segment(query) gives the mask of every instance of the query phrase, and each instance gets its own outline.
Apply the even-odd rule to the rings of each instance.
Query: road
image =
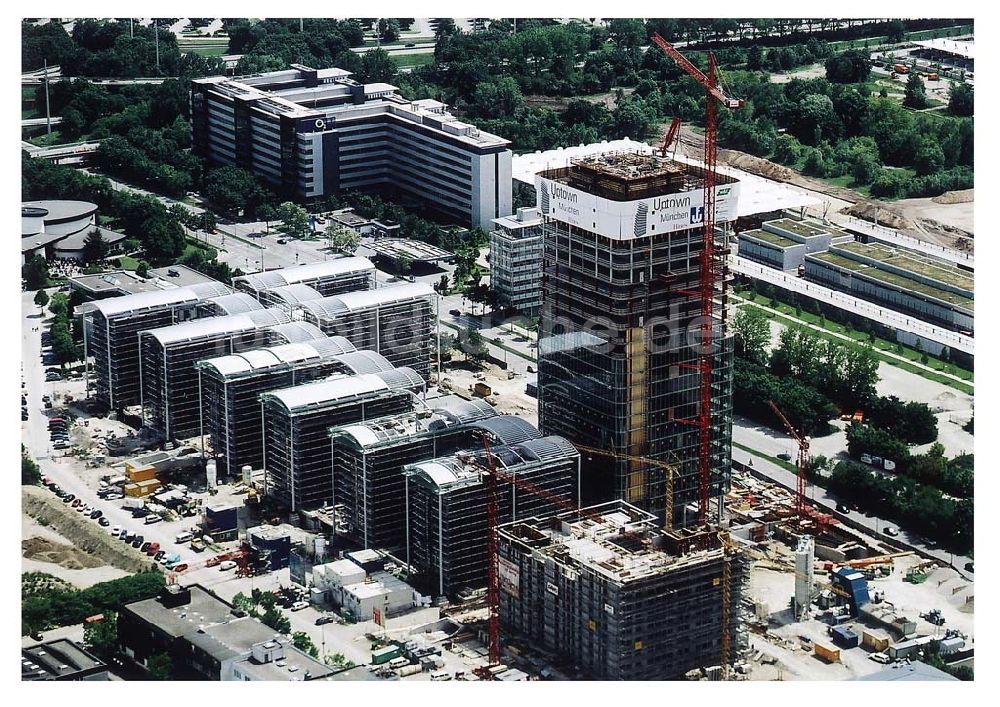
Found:
[[[806,494],[813,503],[840,520],[847,520],[861,526],[875,538],[901,543],[925,556],[939,560],[946,565],[952,565],[960,574],[968,579],[973,580],[973,574],[963,568],[973,558],[953,554],[931,546],[922,538],[899,527],[897,523],[858,512],[853,512],[846,516],[836,510],[836,506],[842,499],[822,488],[813,484],[808,484]],[[787,470],[760,454],[747,452],[734,446],[732,450],[732,460],[744,465],[750,465],[754,472],[794,492],[797,481],[795,474]],[[899,531],[899,535],[890,539],[881,531],[888,526],[896,527]],[[738,441],[737,429],[734,424],[734,441]]]

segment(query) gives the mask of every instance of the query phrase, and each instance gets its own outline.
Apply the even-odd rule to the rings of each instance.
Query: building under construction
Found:
[[[198,305],[207,298],[225,295],[231,291],[225,284],[213,282],[206,282],[184,287],[139,293],[90,302],[83,306],[85,359],[93,358],[94,388],[92,399],[105,409],[118,410],[141,403],[139,368],[140,362],[138,335],[140,331],[168,326],[195,318]]]
[[[478,444],[471,424],[497,415],[494,408],[481,399],[469,400],[450,395],[428,401],[429,408],[330,428],[332,448],[332,471],[334,478],[334,500],[346,528],[345,535],[366,548],[400,549],[405,544],[405,486],[403,466],[450,454],[461,448],[469,448]]]
[[[198,373],[195,366],[198,361],[232,353],[286,342],[279,331],[271,331],[271,327],[290,323],[288,316],[282,310],[273,308],[220,317],[211,317],[140,332],[139,337],[141,364],[139,372],[143,411],[143,424],[169,440],[180,439],[200,434],[200,412]]]
[[[233,285],[239,291],[248,293],[267,306],[274,306],[268,293],[273,289],[296,284],[308,286],[319,292],[321,297],[325,297],[348,292],[375,289],[376,283],[374,266],[367,258],[350,256],[321,262],[299,265],[281,269],[255,273],[234,278]]]
[[[201,402],[201,436],[209,439],[220,470],[235,475],[245,464],[260,470],[263,462],[263,436],[259,397],[261,393],[319,380],[337,372],[348,373],[365,373],[391,369],[392,365],[373,352],[357,352],[354,346],[343,337],[326,337],[316,328],[304,322],[297,326],[311,328],[316,336],[312,340],[250,350],[235,354],[203,360],[197,363]]]
[[[618,498],[664,517],[667,504],[672,503],[674,524],[694,522],[695,517],[686,511],[687,504],[699,501],[700,413],[707,393],[702,381],[701,320],[703,298],[710,300],[712,338],[710,412],[709,495],[722,499],[730,468],[732,340],[725,327],[726,275],[721,265],[708,279],[702,277],[704,173],[700,168],[651,155],[621,152],[574,159],[567,167],[543,171],[535,177],[543,217],[544,263],[538,374],[539,424],[544,433],[561,435],[574,442],[631,456],[632,460],[585,457],[582,473],[583,499],[590,504]],[[721,233],[735,217],[738,182],[721,174],[716,189],[716,221],[720,233],[714,257],[724,254]],[[665,469],[642,462],[642,457],[676,465],[670,501]]]
[[[716,526],[668,531],[660,528],[655,516],[620,500],[588,508],[523,520],[500,526],[498,531],[499,555],[500,619],[506,633],[563,657],[594,680],[666,680],[683,678],[688,671],[722,665],[725,652],[728,666],[739,661],[748,643],[739,614],[749,579],[749,563],[739,549],[728,549]]]
[[[482,476],[490,463],[483,448],[409,465],[404,468],[406,484],[406,562],[414,569],[411,584],[435,595],[455,596],[466,590],[482,588],[487,584],[488,553],[487,490]],[[502,522],[557,512],[560,504],[571,508],[578,503],[579,453],[566,439],[550,435],[492,448],[492,461],[497,471],[497,519]],[[529,484],[542,493],[534,493],[518,486],[512,479]],[[519,420],[510,415],[481,421],[484,425],[493,421]]]
[[[264,446],[265,494],[293,511],[320,507],[333,501],[331,449],[328,427],[385,416],[412,410],[417,393],[424,390],[424,380],[410,368],[396,368],[385,372],[356,375],[335,375],[325,380],[267,392],[260,395]]]
[[[409,283],[363,292],[353,292],[302,303],[302,314],[305,321],[315,324],[328,336],[338,335],[346,337],[360,349],[370,349],[380,353],[396,366],[411,368],[426,378],[429,374],[435,350],[435,337],[436,315],[433,288],[423,283]]]

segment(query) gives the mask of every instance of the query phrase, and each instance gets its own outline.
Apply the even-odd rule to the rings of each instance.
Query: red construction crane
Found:
[[[790,436],[798,442],[797,471],[797,490],[795,500],[795,511],[800,521],[806,517],[805,493],[806,489],[806,467],[808,460],[809,442],[807,438],[799,434],[773,401],[769,400],[768,404],[772,410],[779,418],[785,426]]]
[[[704,162],[703,244],[700,262],[700,279],[698,292],[701,302],[701,337],[698,368],[700,374],[699,393],[699,411],[696,424],[699,429],[699,505],[698,519],[701,524],[707,521],[712,458],[711,432],[712,378],[714,347],[713,314],[716,282],[723,286],[724,264],[721,253],[716,252],[714,235],[717,170],[717,102],[729,109],[738,109],[744,105],[744,100],[728,97],[719,87],[716,72],[717,65],[714,53],[709,53],[709,71],[707,76],[658,34],[654,34],[652,40],[687,73],[706,89],[706,108]]]
[[[675,116],[672,121],[665,135],[663,143],[661,147],[661,156],[666,158],[671,147],[677,139],[682,120]],[[676,152],[676,145],[673,151]]]

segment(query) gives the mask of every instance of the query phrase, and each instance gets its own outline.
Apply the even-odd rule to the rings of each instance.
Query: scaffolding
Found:
[[[482,473],[488,466],[484,450],[477,449],[404,466],[406,486],[406,563],[415,570],[414,585],[437,595],[455,596],[464,591],[486,587],[488,561],[487,495]],[[494,466],[507,472],[497,480],[497,517],[503,522],[553,512],[559,508],[555,499],[569,505],[577,505],[579,489],[579,453],[566,439],[556,436],[547,436],[491,448]],[[520,491],[510,478],[525,480],[548,495]]]
[[[356,352],[352,343],[342,337],[326,337],[316,330],[321,337],[311,341],[283,344],[197,362],[201,404],[201,435],[204,449],[207,435],[221,472],[237,474],[245,464],[260,470],[263,462],[263,435],[259,406],[259,394],[325,378],[336,372],[370,372],[355,370],[344,362],[344,358]]]
[[[274,326],[290,322],[288,316],[279,309],[263,309],[236,315],[205,318],[139,333],[140,363],[139,377],[142,396],[143,424],[169,441],[199,435],[201,414],[197,361],[284,342],[279,333],[269,330]]]
[[[660,528],[655,516],[620,500],[588,508],[508,523],[499,527],[500,619],[505,631],[544,649],[555,651],[583,670],[591,680],[677,680],[690,670],[719,665],[724,653],[732,663],[741,660],[748,642],[739,618],[749,579],[750,564],[741,550],[731,549],[717,526],[704,526],[695,530],[666,531]]]
[[[445,396],[428,402],[428,408],[347,425],[330,427],[332,467],[334,479],[334,504],[340,509],[345,528],[345,536],[367,548],[380,548],[395,551],[402,548],[405,542],[405,486],[403,467],[410,464],[447,455],[476,443],[469,424],[496,416],[496,409],[481,400],[467,401],[456,396]]]
[[[423,379],[411,369],[395,368],[384,372],[355,375],[336,374],[325,380],[267,392],[260,396],[264,446],[263,463],[265,474],[264,493],[293,511],[316,508],[332,503],[333,494],[331,446],[328,431],[329,427],[410,411],[425,386]]]
[[[436,324],[434,293],[431,287],[423,283],[411,283],[364,292],[354,292],[301,303],[303,319],[316,325],[327,335],[339,335],[348,338],[360,349],[369,349],[382,353],[393,365],[410,367],[425,378],[429,376],[435,351],[434,333]]]
[[[300,265],[241,276],[233,279],[234,287],[239,291],[248,293],[267,306],[271,306],[269,302],[269,291],[286,286],[297,284],[307,286],[318,292],[321,298],[354,291],[371,290],[376,287],[375,267],[367,258],[351,256],[320,262]]]
[[[141,331],[168,326],[195,318],[198,304],[205,298],[229,293],[230,289],[221,283],[199,283],[193,286],[133,294],[89,303],[84,313],[85,361],[93,356],[94,384],[93,399],[102,407],[109,410],[121,410],[129,406],[141,404],[141,393],[139,379],[140,359],[138,335]]]
[[[539,425],[546,434],[560,434],[579,444],[618,452],[622,458],[609,462],[604,459],[585,461],[582,473],[584,503],[591,504],[619,498],[683,526],[696,520],[687,505],[699,501],[699,418],[701,395],[699,330],[702,311],[699,284],[703,236],[701,226],[632,237],[633,223],[623,223],[615,233],[600,233],[563,221],[555,211],[544,223],[543,300],[538,352]],[[573,161],[569,167],[542,173],[543,177],[584,189],[608,199],[635,199],[701,188],[702,178],[699,170],[654,156],[620,153]],[[710,491],[721,503],[731,469],[732,380],[733,340],[724,327],[725,286],[714,298],[711,406]],[[662,466],[642,463],[640,457],[675,464],[672,511],[666,512],[669,481]]]

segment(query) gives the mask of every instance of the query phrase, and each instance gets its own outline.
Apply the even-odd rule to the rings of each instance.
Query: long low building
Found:
[[[309,203],[347,190],[388,191],[469,225],[490,228],[491,220],[511,212],[511,155],[509,141],[462,122],[446,111],[447,105],[431,99],[407,101],[398,94],[398,88],[386,83],[363,84],[351,79],[351,72],[336,68],[316,69],[294,64],[290,69],[234,78],[219,76],[195,79],[191,84],[194,151],[214,165],[235,165],[249,170],[286,196]]]
[[[804,266],[805,255],[826,251],[834,244],[852,243],[854,239],[852,235],[835,227],[822,224],[814,221],[798,220],[787,217],[763,222],[761,228],[740,232],[738,236],[738,252],[740,256],[785,271],[795,271]]]
[[[240,276],[233,279],[233,284],[236,290],[250,294],[266,305],[274,306],[270,293],[276,289],[294,285],[306,286],[319,293],[320,298],[347,292],[375,289],[376,284],[375,267],[367,258],[351,256]]]

